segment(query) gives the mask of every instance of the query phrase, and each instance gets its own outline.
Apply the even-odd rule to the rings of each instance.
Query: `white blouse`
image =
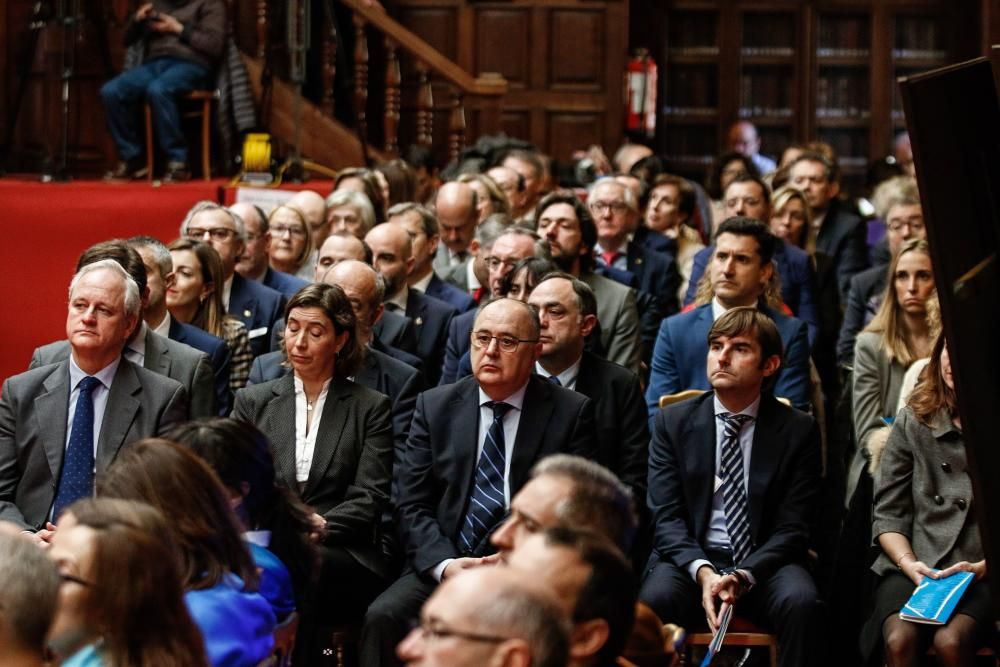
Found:
[[[326,398],[331,380],[327,380],[314,404],[308,405],[302,381],[296,375],[294,379],[295,399],[295,428],[296,480],[300,483],[305,483],[308,479],[314,453],[316,438],[320,425]],[[312,419],[307,431],[307,415],[312,412]]]

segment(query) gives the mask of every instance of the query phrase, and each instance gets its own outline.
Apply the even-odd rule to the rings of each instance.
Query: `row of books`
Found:
[[[935,52],[941,50],[940,36],[938,22],[931,18],[920,16],[904,16],[897,18],[895,34],[895,49],[901,51]]]
[[[871,44],[870,23],[867,17],[845,16],[841,17],[821,17],[819,24],[819,37],[818,41],[819,49],[846,50],[864,50],[869,49]]]
[[[854,117],[870,109],[870,97],[869,82],[865,72],[821,71],[816,82],[816,102],[817,112],[822,109],[842,112],[843,116],[836,114],[826,117]]]
[[[667,67],[666,80],[666,105],[671,106],[678,106],[692,108],[700,108],[717,107],[719,94],[717,73],[714,69],[703,67]]]
[[[742,43],[751,48],[759,48],[765,50],[773,48],[780,48],[791,50],[795,43],[795,15],[788,13],[745,13],[743,17],[742,36]]]
[[[740,98],[741,105],[747,107],[763,107],[775,109],[789,109],[793,106],[792,99],[794,91],[793,87],[789,84],[792,79],[790,68],[760,68],[752,71],[745,71],[741,77]]]
[[[712,12],[683,12],[681,13],[672,13],[668,16],[669,44],[674,47],[681,48],[701,47],[710,46],[718,44],[717,15]]]

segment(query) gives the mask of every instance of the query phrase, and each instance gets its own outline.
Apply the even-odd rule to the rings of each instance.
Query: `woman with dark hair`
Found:
[[[60,665],[75,667],[199,667],[207,664],[202,638],[184,603],[184,592],[179,569],[180,555],[170,527],[160,512],[142,502],[88,498],[76,502],[61,515],[48,552],[58,568],[63,580],[57,612],[49,634],[49,645]]]
[[[725,218],[725,207],[722,200],[727,187],[731,181],[741,174],[746,174],[756,179],[760,179],[759,171],[751,159],[737,152],[728,152],[721,155],[714,163],[709,173],[705,188],[712,201],[713,222],[711,231],[714,238],[714,231]]]
[[[221,482],[209,466],[186,448],[164,439],[149,438],[124,448],[98,483],[98,497],[147,502],[164,515],[179,546],[181,579],[189,612],[202,633],[209,661],[214,666],[256,665],[271,653],[275,617],[268,602],[256,592],[259,578],[254,562],[242,538],[240,527]],[[131,581],[120,579],[118,588],[131,586]]]
[[[201,241],[182,238],[174,241],[168,245],[173,262],[175,281],[166,291],[166,301],[171,317],[181,322],[195,326],[217,337],[224,339],[231,352],[230,375],[230,387],[233,392],[245,386],[248,378],[253,357],[246,328],[243,322],[227,314],[222,295],[224,282],[221,260],[217,252],[208,244]]]
[[[375,171],[383,177],[387,185],[387,192],[382,193],[386,195],[386,209],[390,208],[396,204],[415,201],[415,195],[417,187],[417,177],[413,167],[403,160],[397,158],[381,164],[377,166]]]
[[[250,386],[236,395],[233,417],[256,425],[271,442],[278,482],[294,492],[312,509],[323,532],[320,542],[321,567],[319,581],[302,605],[301,646],[308,660],[316,660],[323,647],[315,627],[357,622],[391,575],[381,553],[379,529],[381,516],[389,500],[393,455],[390,403],[386,397],[349,380],[360,368],[364,348],[357,340],[355,314],[342,288],[326,284],[312,284],[299,291],[287,304],[283,344],[293,372],[271,382]]]
[[[506,296],[526,303],[529,296],[542,277],[551,272],[559,270],[557,266],[550,260],[542,258],[529,257],[518,261],[510,272],[502,279],[498,296]]]
[[[882,551],[872,569],[880,578],[876,594],[876,608],[863,633],[866,648],[876,651],[880,645],[884,647],[886,664],[892,667],[921,664],[928,643],[933,644],[939,665],[974,665],[976,651],[993,632],[994,610],[986,581],[987,568],[976,516],[976,510],[948,350],[944,337],[939,335],[923,377],[895,421],[882,455],[875,483],[873,538]],[[975,573],[975,580],[962,597],[951,619],[943,626],[922,625],[901,620],[897,614],[924,577],[938,579],[963,571]]]
[[[334,192],[343,189],[353,190],[367,196],[374,209],[376,224],[386,221],[386,214],[387,206],[383,191],[373,171],[366,168],[348,168],[339,172],[334,183]]]
[[[275,471],[268,440],[254,425],[229,418],[218,418],[184,423],[168,434],[171,440],[187,446],[211,466],[226,489],[257,567],[261,572],[260,593],[269,601],[279,622],[295,609],[296,601],[304,596],[313,578],[317,555],[311,535],[315,529],[310,510],[288,489],[276,484]]]
[[[674,240],[676,244],[674,255],[682,279],[677,294],[679,300],[683,300],[688,288],[694,257],[704,247],[699,234],[691,225],[696,206],[696,194],[692,185],[684,178],[670,174],[659,174],[651,184],[642,224],[649,230]]]

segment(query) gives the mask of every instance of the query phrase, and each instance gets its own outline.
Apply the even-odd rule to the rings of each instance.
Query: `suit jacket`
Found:
[[[459,313],[468,311],[475,308],[476,304],[467,291],[461,289],[439,278],[436,274],[432,274],[431,279],[425,291],[426,295],[437,299],[454,307]]]
[[[648,424],[642,409],[642,392],[638,376],[625,368],[585,351],[582,358],[574,390],[592,399],[594,406],[599,462],[612,471],[627,485],[632,489],[637,505],[644,506],[646,494],[646,480],[649,437]]]
[[[597,314],[601,329],[601,343],[607,359],[635,372],[639,372],[641,358],[639,317],[635,291],[606,277],[589,272],[580,274],[579,278],[589,285],[594,292],[597,303]]]
[[[270,347],[272,327],[283,314],[285,299],[281,293],[252,280],[247,280],[237,273],[233,277],[228,309],[229,313],[244,323],[247,329],[251,347],[254,356],[266,353]]]
[[[458,315],[452,319],[449,325],[448,337],[445,348],[445,355],[439,385],[450,384],[465,376],[460,370],[461,360],[469,353],[471,346],[471,335],[477,311],[473,310]]]
[[[753,440],[747,491],[750,531],[753,545],[747,559],[736,565],[749,569],[757,581],[765,581],[780,566],[805,559],[811,522],[820,485],[820,439],[817,424],[812,417],[782,404],[769,395],[762,395]],[[705,540],[710,521],[716,466],[716,422],[713,392],[707,392],[701,396],[670,406],[658,412],[654,420],[649,462],[649,504],[655,527],[655,552],[662,561],[669,561],[681,569],[696,559],[705,559]]]
[[[269,266],[266,270],[261,283],[267,287],[279,292],[283,295],[286,301],[291,299],[291,297],[301,289],[311,283],[303,279],[274,269]]]
[[[374,335],[386,346],[405,351],[412,354],[416,354],[417,340],[412,320],[403,314],[386,310],[373,328]]]
[[[441,242],[438,246],[436,254],[432,264],[435,271],[440,278],[444,279],[454,267],[450,261],[450,253],[445,243]],[[465,260],[471,255],[465,250]]]
[[[230,413],[232,404],[232,394],[230,390],[230,370],[232,353],[224,340],[212,335],[197,327],[183,323],[171,318],[168,334],[170,339],[206,353],[209,357],[214,373],[214,388],[217,414],[224,417]]]
[[[448,335],[448,327],[457,310],[450,305],[421,293],[417,290],[409,289],[405,315],[412,320],[417,340],[415,355],[425,362],[424,373],[430,386],[436,385],[441,377]]]
[[[636,298],[640,318],[643,361],[649,363],[661,320],[679,311],[676,296],[681,279],[673,256],[651,250],[636,242],[628,243],[627,254],[627,263],[628,271],[637,277],[638,287]]]
[[[646,394],[647,406],[651,417],[655,415],[660,397],[689,389],[710,389],[707,372],[708,334],[714,321],[711,304],[705,304],[695,309],[667,318],[661,325],[652,360],[650,379]],[[789,399],[793,405],[801,409],[809,409],[811,388],[809,345],[806,326],[802,321],[764,307],[760,310],[773,319],[781,336],[784,348],[784,355],[774,391],[775,395]]]
[[[188,419],[217,416],[213,382],[213,372],[207,355],[190,347],[159,335],[147,328],[145,344],[144,368],[175,380],[183,385],[189,398]],[[64,340],[51,343],[35,349],[29,368],[35,368],[69,359],[71,349],[69,342]]]
[[[350,381],[334,379],[330,385],[323,411],[308,479],[301,491],[295,475],[296,448],[294,379],[291,373],[271,382],[247,387],[236,394],[233,417],[255,425],[270,439],[277,481],[295,492],[328,522],[325,544],[345,549],[368,569],[382,576],[387,573],[378,547],[380,517],[389,500],[392,464],[392,431],[389,400],[385,396]]]
[[[781,283],[781,299],[797,318],[805,322],[808,326],[810,345],[814,345],[820,330],[821,322],[820,310],[817,295],[817,275],[810,256],[802,249],[786,241],[776,245],[774,261]],[[709,263],[714,252],[714,246],[708,246],[697,253],[693,260],[690,280],[684,302],[687,305],[694,302],[697,292],[697,286]]]
[[[835,199],[829,206],[816,240],[816,250],[824,253],[833,259],[837,282],[842,300],[846,299],[850,281],[853,276],[869,266],[867,244],[866,240],[867,228],[860,216],[850,209],[848,203]]]
[[[68,409],[71,390],[69,379],[69,359],[57,363],[43,366],[9,378],[5,381],[0,399],[0,518],[34,530],[43,527],[52,507],[62,466],[67,437]],[[179,382],[138,366],[122,358],[113,379],[98,441],[95,462],[98,481],[123,447],[143,438],[162,435],[187,418],[187,396],[184,388]]]
[[[839,365],[853,366],[855,342],[858,334],[872,320],[880,305],[885,291],[887,266],[882,264],[856,274],[851,280],[845,309],[837,343],[837,356]]]
[[[467,265],[471,259],[469,259],[458,265],[449,267],[442,273],[436,273],[443,281],[454,286],[467,294],[471,291],[469,286]]]
[[[650,250],[671,256],[676,257],[678,244],[676,239],[668,237],[661,233],[652,231],[642,220],[637,226],[633,234],[632,241]]]
[[[478,456],[479,393],[476,378],[470,377],[453,384],[437,387],[421,393],[418,397],[402,466],[399,472],[399,498],[397,519],[410,563],[417,572],[427,574],[442,561],[462,555],[455,541],[472,492]],[[594,459],[596,454],[592,402],[582,395],[556,386],[534,374],[529,380],[510,464],[509,489],[512,498],[527,480],[531,467],[544,456],[558,452],[571,453]]]

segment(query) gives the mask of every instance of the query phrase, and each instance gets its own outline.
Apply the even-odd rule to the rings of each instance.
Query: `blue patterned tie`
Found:
[[[505,450],[505,439],[503,425],[503,417],[513,406],[502,402],[492,402],[485,404],[493,409],[493,419],[490,425],[477,466],[473,491],[459,535],[459,546],[465,554],[475,554],[487,537],[504,516],[506,509],[504,490]]]
[[[88,375],[79,382],[79,389],[69,442],[65,452],[59,483],[52,514],[53,520],[57,519],[63,510],[78,499],[92,496],[94,487],[94,448],[93,435],[94,419],[93,390],[102,383],[96,378]]]
[[[546,378],[551,382],[557,386],[562,386],[562,384],[558,377],[559,376],[551,375]]]
[[[751,538],[747,498],[744,477],[744,461],[740,441],[740,433],[745,423],[753,419],[750,415],[722,413],[716,416],[722,420],[724,429],[721,451],[720,476],[722,480],[723,500],[726,521],[732,549],[734,564],[738,566],[749,554],[752,542]]]

